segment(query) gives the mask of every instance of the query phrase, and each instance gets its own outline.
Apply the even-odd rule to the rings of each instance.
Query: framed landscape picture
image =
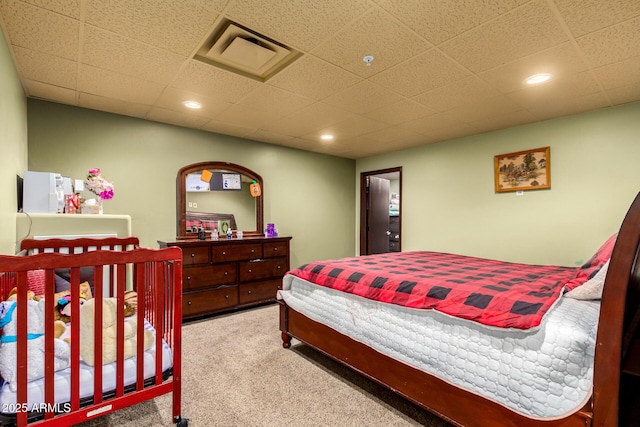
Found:
[[[497,154],[494,158],[495,192],[507,192],[527,190],[547,189],[551,188],[550,165],[550,147],[543,147],[535,149],[498,155]]]

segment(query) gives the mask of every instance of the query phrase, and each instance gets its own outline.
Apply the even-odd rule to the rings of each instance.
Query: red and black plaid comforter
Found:
[[[450,315],[467,319],[491,326],[506,328],[529,329],[539,325],[544,315],[561,294],[564,284],[576,275],[577,268],[521,264],[436,252],[399,252],[308,263],[288,273],[316,284],[375,300],[413,308],[434,309]]]

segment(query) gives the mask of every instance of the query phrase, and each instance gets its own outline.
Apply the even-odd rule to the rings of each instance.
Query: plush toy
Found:
[[[17,301],[2,301],[0,305],[0,325],[2,332],[0,339],[0,375],[9,383],[11,390],[15,391],[17,387],[17,343],[16,332],[17,328],[16,313]],[[27,380],[30,381],[44,377],[44,315],[45,303],[44,299],[39,301],[31,300],[26,301],[28,310],[27,317],[27,331],[28,335],[27,352]],[[58,338],[54,338],[54,370],[58,371],[68,367],[70,363],[70,349],[69,344]]]
[[[117,298],[105,298],[103,301],[103,329],[102,334],[103,338],[102,349],[102,364],[108,364],[116,361],[116,342]],[[80,309],[80,355],[84,362],[91,366],[94,366],[94,339],[95,299],[90,299],[83,304]],[[125,319],[124,324],[124,359],[135,356],[136,352],[137,332],[136,334],[137,320],[134,316]],[[154,341],[154,337],[153,332],[145,329],[143,336],[145,350],[151,347]]]
[[[56,319],[54,322],[54,337],[59,338],[63,335],[66,330],[66,324],[62,321],[57,319],[55,315]],[[33,291],[29,290],[27,292],[27,300],[34,300],[38,302],[42,300],[42,296],[36,296]],[[15,286],[10,292],[7,301],[17,301],[17,289]]]

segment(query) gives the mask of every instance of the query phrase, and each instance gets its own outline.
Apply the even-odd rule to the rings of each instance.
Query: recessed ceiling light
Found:
[[[536,85],[544,83],[550,80],[552,76],[550,73],[538,73],[540,74],[535,74],[526,78],[524,81],[525,84],[530,85]]]
[[[200,109],[202,106],[202,104],[196,101],[188,100],[181,103],[186,107],[192,109]]]
[[[334,136],[330,134],[324,134],[319,138],[324,141],[330,141],[334,139]]]

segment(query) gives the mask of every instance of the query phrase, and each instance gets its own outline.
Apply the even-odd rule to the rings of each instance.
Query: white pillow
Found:
[[[599,300],[602,296],[603,288],[609,264],[609,259],[594,276],[582,285],[564,294],[564,296],[580,300]]]

